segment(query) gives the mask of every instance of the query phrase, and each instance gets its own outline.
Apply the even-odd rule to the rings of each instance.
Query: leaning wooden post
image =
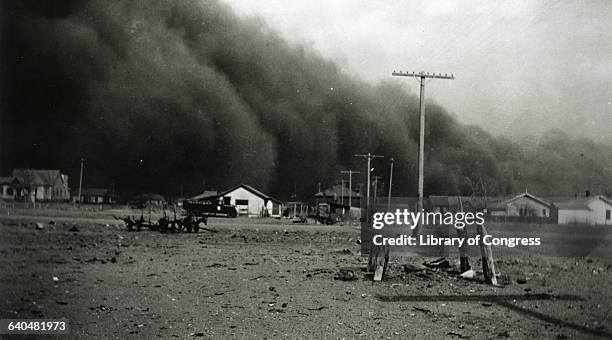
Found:
[[[389,246],[381,246],[372,244],[369,255],[368,261],[368,265],[367,272],[374,272],[373,281],[381,281],[386,271],[389,259],[389,253],[390,251]]]
[[[496,276],[494,258],[493,260],[491,245],[485,245],[483,241],[484,237],[488,234],[484,225],[477,225],[477,232],[480,237],[480,241],[479,244],[481,253],[483,273],[485,278],[485,282],[495,285],[498,285]]]

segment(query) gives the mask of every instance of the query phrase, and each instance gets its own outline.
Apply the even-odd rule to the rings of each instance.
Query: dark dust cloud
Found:
[[[223,189],[238,183],[248,183],[285,199],[296,189],[303,200],[311,196],[319,183],[333,185],[341,170],[351,168],[365,172],[365,163],[352,154],[370,152],[396,158],[394,193],[406,195],[415,194],[418,123],[418,98],[404,90],[399,80],[370,85],[340,71],[336,65],[304,47],[288,43],[258,19],[240,19],[227,6],[216,1],[2,1],[2,121],[1,171],[5,174],[15,167],[59,168],[70,175],[73,187],[78,179],[79,158],[86,158],[85,186],[113,186],[124,191],[154,191],[176,196],[182,187],[186,195],[207,188]],[[432,194],[505,194],[526,189],[539,194],[571,194],[581,190],[611,191],[612,154],[610,149],[585,140],[576,140],[554,130],[533,145],[496,138],[477,127],[462,125],[441,107],[433,103],[428,106],[427,136],[426,191]],[[387,177],[388,160],[376,160],[375,173]]]

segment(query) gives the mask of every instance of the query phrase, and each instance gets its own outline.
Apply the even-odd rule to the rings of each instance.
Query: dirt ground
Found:
[[[417,257],[392,259],[387,277],[383,283],[374,283],[363,271],[367,259],[360,257],[359,225],[302,225],[257,219],[210,219],[209,227],[217,232],[201,231],[197,234],[162,234],[150,231],[128,232],[116,220],[100,218],[4,216],[0,223],[0,318],[68,318],[71,330],[69,338],[81,339],[172,338],[310,338],[343,339],[362,338],[435,339],[542,338],[557,339],[612,338],[612,260],[597,258],[552,258],[517,256],[498,256],[498,269],[502,272],[506,286],[497,287],[457,278],[454,269],[402,272],[402,264],[432,260]],[[339,268],[352,268],[358,275],[358,280],[346,281],[334,279]],[[35,228],[35,222],[44,222],[42,231]],[[478,266],[477,259],[471,258],[472,266]],[[75,225],[79,231],[69,231]]]

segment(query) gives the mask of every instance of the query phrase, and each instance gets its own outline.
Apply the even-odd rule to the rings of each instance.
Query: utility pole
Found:
[[[418,78],[420,79],[420,127],[419,150],[419,167],[418,190],[419,197],[418,206],[418,211],[423,210],[423,203],[424,163],[424,141],[425,119],[425,107],[424,96],[425,80],[426,78],[437,79],[445,79],[454,80],[454,74],[449,75],[447,74],[442,75],[441,73],[437,74],[422,71],[418,73],[412,72],[404,72],[400,71],[398,72],[394,71],[391,76],[402,76]]]
[[[372,176],[372,177],[374,180],[374,200],[378,199],[377,198],[377,185],[379,181],[382,177],[380,176]]]
[[[352,174],[357,174],[361,173],[358,171],[348,170],[346,171],[341,171],[342,174],[348,174],[349,176],[349,211],[352,206]]]
[[[79,181],[78,200],[80,204],[81,202],[82,182],[83,175],[84,159],[85,158],[81,158],[80,163],[80,174]]]
[[[394,158],[391,158],[390,161],[390,175],[389,180],[388,199],[388,212],[390,209],[391,200],[392,188],[393,170],[394,162]]]
[[[344,179],[341,179],[341,204],[344,208],[344,199],[343,201],[344,195]]]
[[[358,157],[362,157],[367,159],[367,195],[366,197],[368,206],[369,208],[370,188],[371,184],[370,183],[371,163],[371,160],[377,158],[381,158],[385,156],[379,155],[374,155],[370,153],[366,154],[357,154],[353,156]]]

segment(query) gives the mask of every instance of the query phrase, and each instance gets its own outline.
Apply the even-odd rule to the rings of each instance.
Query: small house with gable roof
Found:
[[[270,196],[249,185],[243,184],[239,184],[239,185],[218,194],[217,197],[222,200],[224,204],[235,206],[238,213],[240,215],[252,217],[281,217],[283,204],[281,201]]]

